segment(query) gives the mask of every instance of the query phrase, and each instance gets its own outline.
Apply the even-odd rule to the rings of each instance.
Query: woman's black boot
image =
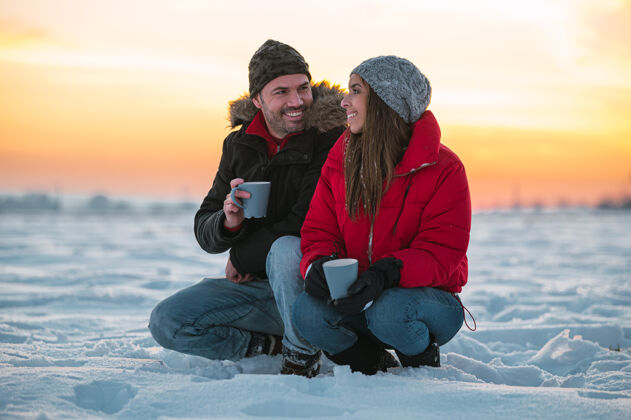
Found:
[[[324,353],[330,360],[339,365],[349,365],[353,372],[360,372],[369,375],[373,375],[378,371],[385,371],[391,367],[398,367],[400,366],[392,354],[363,335],[358,334],[358,339],[351,347],[339,353],[332,355],[326,352]]]
[[[424,352],[413,356],[408,356],[396,350],[397,355],[403,367],[416,367],[423,366],[440,367],[440,359],[439,346],[433,338],[430,338],[430,344]]]

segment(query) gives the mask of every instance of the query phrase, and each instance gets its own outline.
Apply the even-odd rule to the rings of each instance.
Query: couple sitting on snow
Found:
[[[270,39],[255,52],[249,64],[249,94],[230,103],[231,127],[241,126],[224,140],[222,157],[212,186],[195,217],[195,236],[203,249],[213,254],[230,250],[224,277],[208,278],[161,301],[151,313],[149,328],[156,341],[168,349],[209,358],[234,360],[258,355],[283,353],[282,373],[313,377],[319,373],[322,352],[336,364],[350,365],[351,370],[371,374],[398,366],[440,366],[439,347],[450,340],[461,328],[465,311],[457,295],[467,280],[467,252],[471,219],[470,195],[464,167],[458,157],[440,142],[440,129],[433,114],[426,110],[432,96],[429,81],[410,61],[394,56],[381,56],[365,60],[351,72],[347,95],[325,82],[312,84],[307,62],[294,48]],[[271,181],[269,204],[265,218],[247,218],[231,198],[230,190],[245,181]],[[323,263],[338,258],[358,259],[359,274],[345,298],[332,299],[322,268]],[[248,193],[237,190],[236,198],[248,198]]]

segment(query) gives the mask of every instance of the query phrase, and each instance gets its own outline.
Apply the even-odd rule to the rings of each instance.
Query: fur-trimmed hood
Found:
[[[344,125],[346,122],[346,113],[340,104],[344,94],[338,85],[330,85],[326,80],[312,85],[313,103],[306,114],[306,129],[314,127],[320,132],[325,132],[337,127]],[[229,103],[229,112],[228,117],[231,128],[250,123],[258,111],[248,94],[244,94],[243,96]]]

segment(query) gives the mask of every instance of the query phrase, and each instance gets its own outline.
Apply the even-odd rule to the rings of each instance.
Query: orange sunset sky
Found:
[[[0,192],[38,191],[184,198],[200,202],[209,188],[216,171],[223,138],[228,134],[226,115],[228,101],[248,90],[247,66],[252,53],[269,37],[296,47],[308,60],[314,81],[326,79],[346,87],[350,70],[366,58],[386,53],[409,58],[429,77],[434,91],[430,107],[441,124],[444,142],[462,158],[468,171],[474,208],[510,205],[518,200],[523,204],[593,204],[604,198],[631,194],[631,1],[611,0],[490,1],[417,1],[413,0],[288,2],[279,1],[55,0],[0,0]]]

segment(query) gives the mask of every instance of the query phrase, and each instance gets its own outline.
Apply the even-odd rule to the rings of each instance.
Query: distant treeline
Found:
[[[65,212],[110,213],[130,213],[147,212],[156,213],[180,211],[196,211],[199,203],[184,201],[175,202],[171,201],[150,201],[138,199],[114,199],[102,194],[79,198],[69,198],[65,196],[55,196],[45,193],[29,193],[20,195],[0,195],[0,213],[21,212]],[[631,196],[621,199],[603,199],[594,207],[598,209],[613,210],[631,210]],[[535,205],[534,209],[544,209],[544,205]],[[523,206],[513,206],[513,210],[520,210]],[[558,208],[571,208],[572,206],[565,205]]]
[[[113,199],[101,194],[85,198],[69,199],[44,193],[30,193],[21,195],[8,195],[0,196],[0,212],[23,212],[27,211],[50,212],[62,212],[71,211],[99,213],[118,213],[148,211],[153,213],[179,211],[189,211],[197,209],[198,205],[194,203],[184,201],[178,202],[150,202],[138,200],[125,200]]]
[[[25,210],[36,210],[59,211],[61,210],[61,204],[59,200],[49,196],[47,194],[35,193],[30,194],[26,194],[22,196],[0,196],[0,211]]]
[[[628,210],[631,209],[631,197],[626,197],[620,200],[605,199],[600,202],[597,206],[597,208],[602,209],[624,209]]]

